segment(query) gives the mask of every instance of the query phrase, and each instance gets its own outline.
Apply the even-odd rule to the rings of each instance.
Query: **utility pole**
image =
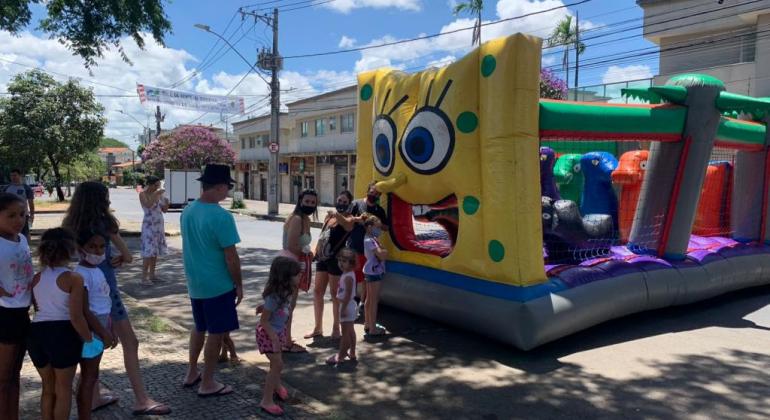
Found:
[[[158,105],[156,108],[155,118],[156,120],[156,134],[155,138],[157,139],[161,132],[161,122],[165,119],[165,115],[161,114],[160,106]]]
[[[278,215],[279,205],[280,184],[278,180],[279,164],[279,155],[278,155],[280,144],[279,140],[280,126],[280,83],[278,75],[280,70],[279,62],[278,43],[278,8],[274,8],[272,21],[273,37],[271,68],[272,73],[271,78],[271,134],[270,157],[268,175],[270,185],[268,195],[268,215]]]
[[[578,99],[579,67],[580,43],[579,20],[579,13],[576,9],[576,13],[575,52],[575,72],[574,89],[575,93],[574,96],[574,100],[577,101]]]

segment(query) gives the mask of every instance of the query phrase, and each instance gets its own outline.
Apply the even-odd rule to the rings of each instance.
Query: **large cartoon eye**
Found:
[[[383,175],[390,175],[394,166],[394,162],[396,131],[396,127],[391,118],[385,115],[381,115],[375,121],[372,134],[374,155],[373,158],[376,169]]]
[[[591,162],[593,166],[598,166],[600,162],[598,159],[593,159]]]
[[[551,219],[551,215],[547,213],[543,213],[542,216],[543,219],[545,220],[549,220]]]
[[[642,170],[646,170],[647,168],[647,161],[645,160],[646,161],[641,161],[639,165]]]
[[[581,170],[581,165],[578,163],[573,166],[573,170],[575,173],[579,173]]]
[[[540,160],[542,161],[546,161],[548,158],[548,156],[544,154],[541,154],[540,156]]]
[[[450,158],[453,150],[455,137],[454,128],[451,122],[444,112],[435,107],[426,106],[416,113],[407,126],[399,148],[401,154],[406,164],[413,170],[421,174],[430,174],[438,172],[446,165]]]

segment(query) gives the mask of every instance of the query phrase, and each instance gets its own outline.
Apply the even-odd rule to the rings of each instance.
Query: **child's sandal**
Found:
[[[275,394],[279,400],[283,401],[287,401],[289,398],[289,393],[287,389],[283,386],[280,386],[276,389]]]

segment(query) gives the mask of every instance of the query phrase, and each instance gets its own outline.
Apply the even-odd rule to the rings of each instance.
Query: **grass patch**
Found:
[[[131,313],[132,323],[135,324],[137,328],[149,331],[155,333],[161,333],[172,332],[173,330],[164,319],[154,314],[153,311],[145,307],[132,308]]]

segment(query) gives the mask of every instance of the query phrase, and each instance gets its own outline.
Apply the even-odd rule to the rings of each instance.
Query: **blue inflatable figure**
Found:
[[[612,185],[611,178],[611,174],[618,166],[618,161],[612,154],[605,152],[591,152],[582,156],[581,161],[581,167],[584,177],[584,188],[580,207],[580,211],[583,216],[594,215],[608,215],[612,218],[613,224],[613,230],[617,232],[618,228],[618,200]]]
[[[540,171],[541,191],[541,195],[556,200],[560,200],[561,198],[555,182],[553,171],[555,160],[555,151],[549,147],[540,147]]]

